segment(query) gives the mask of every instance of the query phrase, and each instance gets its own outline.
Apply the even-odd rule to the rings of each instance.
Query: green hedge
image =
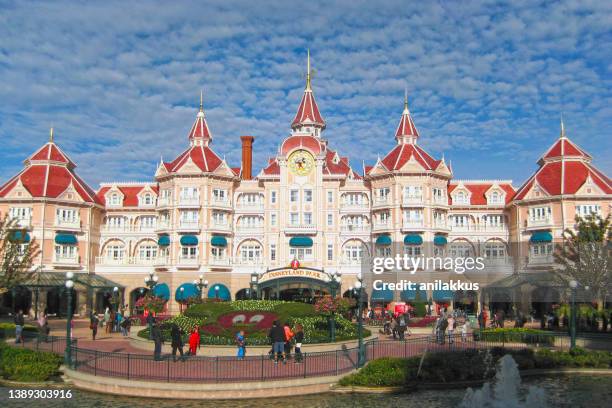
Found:
[[[0,323],[0,339],[11,338],[15,336],[15,323],[8,323]],[[38,333],[39,329],[35,326],[26,324],[23,329],[24,332]]]
[[[570,352],[553,351],[546,349],[534,351],[529,349],[519,350],[508,350],[501,348],[494,348],[489,350],[469,350],[452,352],[430,353],[424,359],[420,377],[417,377],[418,368],[421,360],[420,356],[406,359],[396,358],[383,358],[371,361],[357,373],[342,378],[340,384],[344,386],[366,386],[371,387],[388,386],[402,386],[416,382],[439,383],[446,383],[487,379],[492,377],[495,372],[492,368],[503,355],[510,354],[514,358],[520,370],[535,369],[545,369],[569,367],[596,368],[612,368],[612,352],[588,351],[577,349]]]
[[[61,356],[48,352],[41,352],[19,347],[13,347],[4,343],[0,343],[0,377],[10,380],[24,382],[35,382],[48,381],[54,376],[58,374],[58,370],[62,360]]]
[[[518,343],[531,344],[550,345],[554,345],[554,336],[549,332],[539,330],[524,328],[498,328],[492,329],[478,330],[474,332],[474,339],[479,341],[509,343]]]

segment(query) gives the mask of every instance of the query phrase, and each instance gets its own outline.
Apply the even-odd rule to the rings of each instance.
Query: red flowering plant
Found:
[[[141,308],[155,313],[159,313],[163,311],[165,307],[166,301],[162,298],[147,294],[143,297],[137,300],[135,304],[135,308]]]
[[[314,310],[318,313],[327,316],[334,314],[342,314],[347,312],[350,307],[350,303],[348,299],[338,297],[334,298],[328,294],[317,299],[314,305]]]

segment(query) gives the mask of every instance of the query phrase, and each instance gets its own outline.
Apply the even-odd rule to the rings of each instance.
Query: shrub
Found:
[[[554,345],[554,337],[551,333],[544,331],[525,328],[497,328],[495,329],[488,329],[476,331],[474,333],[474,339],[489,342],[512,342],[529,344]]]
[[[40,352],[22,348],[12,347],[2,343],[0,346],[0,376],[9,380],[27,382],[35,382],[46,381],[58,373],[62,358],[54,353],[46,352]]]
[[[0,323],[0,339],[10,337],[14,337],[15,333],[15,323]],[[26,324],[23,329],[24,332],[38,333],[38,327],[31,325]]]

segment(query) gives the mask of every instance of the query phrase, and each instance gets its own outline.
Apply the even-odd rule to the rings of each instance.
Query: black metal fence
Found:
[[[40,351],[52,352],[58,354],[62,354],[66,349],[66,337],[58,336],[45,335],[33,332],[22,332],[23,338],[23,342],[15,344],[21,346]],[[78,345],[77,339],[72,339],[71,342],[72,347],[76,348]]]
[[[293,353],[285,363],[281,361],[276,363],[267,355],[247,356],[242,359],[235,357],[225,357],[191,356],[181,359],[177,356],[175,361],[171,355],[166,355],[159,361],[155,360],[152,355],[108,352],[80,348],[75,345],[72,349],[73,367],[77,371],[98,376],[128,379],[173,382],[190,382],[209,383],[262,381],[339,375],[348,373],[358,367],[358,348],[348,348],[332,351],[305,353],[298,357]],[[509,339],[502,337],[488,339],[484,337],[471,336],[462,339],[461,335],[445,336],[444,341],[431,337],[408,339],[402,341],[384,340],[375,340],[365,343],[365,357],[366,361],[384,357],[396,357],[407,358],[427,353],[498,347],[521,349],[529,346],[568,349],[570,342],[567,336],[551,334],[547,337],[522,341],[520,337]]]

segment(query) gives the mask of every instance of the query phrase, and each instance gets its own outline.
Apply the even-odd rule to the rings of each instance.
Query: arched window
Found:
[[[120,204],[120,197],[118,193],[112,193],[110,196],[110,198],[109,205],[114,206],[119,206]]]
[[[148,206],[153,205],[154,203],[153,195],[150,193],[145,193],[142,198],[143,202],[143,205]]]
[[[262,257],[262,249],[261,245],[258,241],[250,240],[245,242],[241,244],[239,251],[239,259],[241,263],[252,263],[256,262],[261,261]]]

